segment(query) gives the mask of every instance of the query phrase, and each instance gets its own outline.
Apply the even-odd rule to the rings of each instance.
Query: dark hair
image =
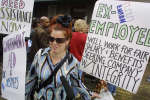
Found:
[[[40,21],[39,18],[33,18],[32,21],[32,27],[34,28],[38,26],[37,24],[41,22]]]
[[[72,36],[72,26],[71,17],[69,16],[63,15],[59,14],[61,15],[54,16],[51,20],[49,30],[50,34],[52,31],[53,30],[61,30],[66,32],[66,34],[64,34],[67,39],[70,39]]]

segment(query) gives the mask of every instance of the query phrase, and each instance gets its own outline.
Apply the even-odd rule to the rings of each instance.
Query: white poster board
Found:
[[[25,98],[25,83],[26,65],[26,47],[25,42],[24,33],[20,32],[13,34],[11,34],[7,36],[3,39],[3,69],[2,78],[1,87],[2,97],[9,100],[24,100]]]
[[[5,34],[11,34],[22,29],[24,29],[25,26],[27,28],[26,32],[25,37],[29,37],[30,35],[31,26],[33,11],[34,0],[0,0],[0,33]]]
[[[82,70],[98,78],[106,81],[126,90],[127,90],[133,93],[136,93],[138,89],[142,79],[145,70],[147,65],[150,53],[150,22],[149,24],[150,13],[147,12],[147,10],[150,10],[150,4],[148,3],[136,2],[125,1],[107,0],[100,0],[96,2],[93,13],[89,31],[85,47],[84,52],[81,63],[81,70]]]

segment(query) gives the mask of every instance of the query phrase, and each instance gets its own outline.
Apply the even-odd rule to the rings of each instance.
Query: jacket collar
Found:
[[[43,56],[44,55],[48,55],[49,51],[50,51],[50,47],[44,49],[41,49],[44,51],[40,54]],[[68,49],[67,52],[69,52]]]
[[[49,46],[48,48],[42,49],[45,50],[41,53],[42,57],[44,55],[48,55],[48,54],[50,50]]]

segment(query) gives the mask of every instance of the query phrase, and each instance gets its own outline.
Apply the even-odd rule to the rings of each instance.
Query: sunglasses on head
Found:
[[[49,36],[49,40],[50,42],[54,42],[56,40],[57,43],[64,43],[66,40],[66,38],[56,38]]]

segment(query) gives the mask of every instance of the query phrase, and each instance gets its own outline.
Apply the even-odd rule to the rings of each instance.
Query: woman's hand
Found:
[[[92,99],[96,98],[100,98],[99,94],[95,92],[93,92],[91,98]]]

